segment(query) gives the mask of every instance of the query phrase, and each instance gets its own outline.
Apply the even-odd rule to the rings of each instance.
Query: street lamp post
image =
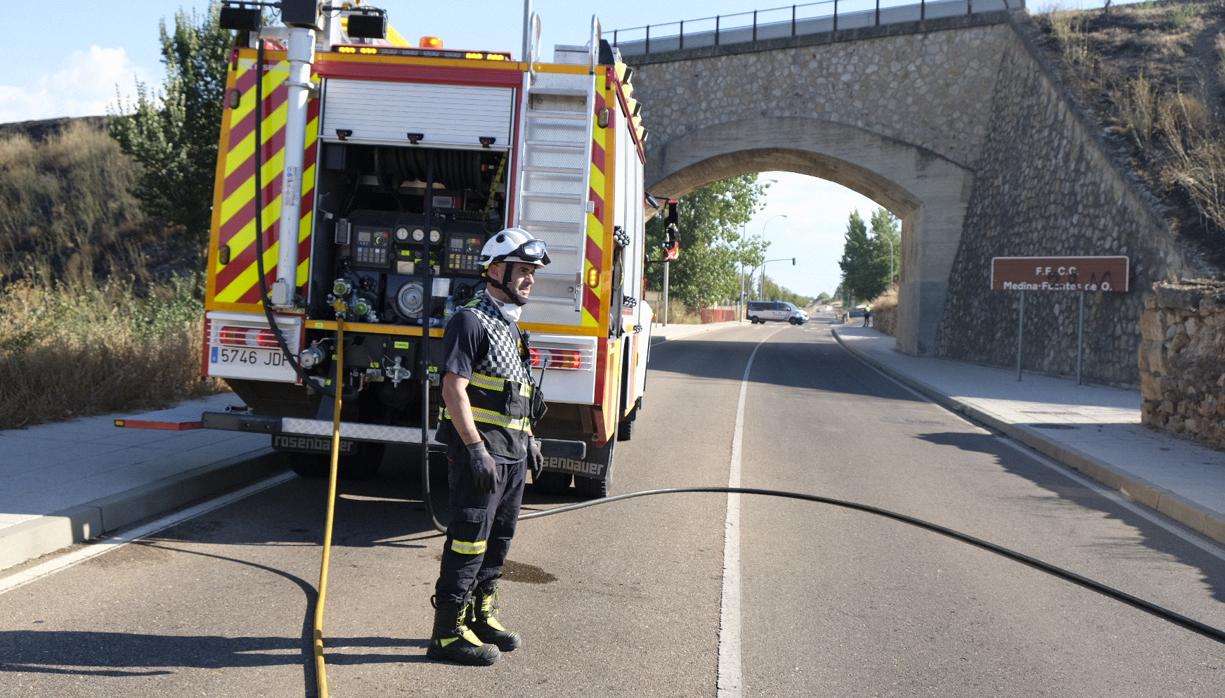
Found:
[[[894,282],[894,273],[895,269],[894,260],[894,249],[891,238],[888,236],[878,236],[876,237],[883,237],[889,246],[889,253],[890,269],[889,282],[891,286]]]
[[[766,232],[769,224],[776,219],[781,218],[788,218],[787,214],[776,214],[766,220],[762,225],[760,236],[763,241],[766,239]],[[758,293],[760,294],[764,294],[764,288],[759,284]],[[750,291],[751,287],[752,274],[749,278],[750,284]],[[764,282],[764,269],[763,271],[763,284]],[[761,266],[764,267],[764,261]]]
[[[765,260],[759,267],[761,271],[759,283],[759,293],[764,296],[764,273],[765,265],[771,262],[784,261],[790,260],[794,267],[796,263],[796,257],[792,257],[790,258],[778,258]],[[756,268],[753,272],[756,273]]]

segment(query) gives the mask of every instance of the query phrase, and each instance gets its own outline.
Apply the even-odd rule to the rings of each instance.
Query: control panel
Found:
[[[446,248],[443,260],[444,271],[451,274],[474,275],[479,276],[482,270],[480,262],[480,253],[486,239],[485,233],[459,230],[448,232],[446,240]]]
[[[357,209],[336,221],[334,277],[342,287],[351,288],[362,301],[361,321],[397,324],[422,324],[428,311],[430,325],[440,325],[464,301],[471,297],[481,277],[480,252],[489,234],[480,220],[465,219],[450,211],[434,214],[428,222],[425,215],[392,211]],[[430,278],[427,291],[427,264]]]
[[[356,266],[367,268],[384,268],[388,266],[390,249],[391,232],[383,227],[358,225],[353,228],[353,240],[352,251],[353,261]]]

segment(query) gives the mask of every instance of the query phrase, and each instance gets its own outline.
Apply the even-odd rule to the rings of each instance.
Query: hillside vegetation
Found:
[[[1225,268],[1225,0],[1180,0],[1176,2],[1145,3],[1074,12],[1056,11],[1034,18],[1043,35],[1042,46],[1056,58],[1064,81],[1072,87],[1083,108],[1099,121],[1117,155],[1128,164],[1159,202],[1175,231],[1191,242],[1202,257],[1218,268]]]
[[[198,379],[202,324],[202,250],[198,241],[187,240],[179,226],[168,226],[146,216],[134,192],[142,171],[97,122],[69,121],[34,138],[13,130],[0,138],[0,207],[6,214],[0,221],[0,386],[0,429],[124,409],[158,406],[217,389]]]

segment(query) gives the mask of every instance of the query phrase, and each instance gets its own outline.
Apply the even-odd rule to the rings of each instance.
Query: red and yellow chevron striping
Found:
[[[231,72],[227,86],[227,95],[236,90],[240,97],[236,106],[227,105],[223,119],[222,147],[219,153],[215,188],[207,305],[211,309],[257,306],[259,298],[255,243],[255,131],[256,71],[253,51],[242,51]],[[262,241],[264,249],[265,282],[269,287],[275,280],[279,233],[282,177],[284,161],[288,64],[282,52],[268,52],[263,73],[263,93],[260,154],[261,165]],[[299,291],[304,293],[309,270],[319,104],[313,98],[308,104],[301,213],[298,223],[299,261],[296,278]],[[218,251],[228,248],[229,262],[222,265]]]
[[[584,270],[582,325],[587,326],[599,326],[604,315],[600,309],[600,298],[597,290],[585,281],[591,278],[593,269],[598,270],[601,287],[609,281],[605,278],[603,246],[607,231],[605,222],[607,185],[605,173],[608,168],[607,156],[608,133],[611,129],[599,127],[597,119],[605,104],[603,93],[605,80],[602,76],[597,79],[594,113],[589,116],[593,119],[589,194],[592,210],[587,216],[587,231]]]

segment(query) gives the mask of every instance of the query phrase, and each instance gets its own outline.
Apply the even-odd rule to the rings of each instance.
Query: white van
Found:
[[[795,325],[803,325],[808,319],[807,314],[789,302],[777,301],[749,301],[747,308],[747,317],[753,324],[764,323],[770,321],[786,321]]]

